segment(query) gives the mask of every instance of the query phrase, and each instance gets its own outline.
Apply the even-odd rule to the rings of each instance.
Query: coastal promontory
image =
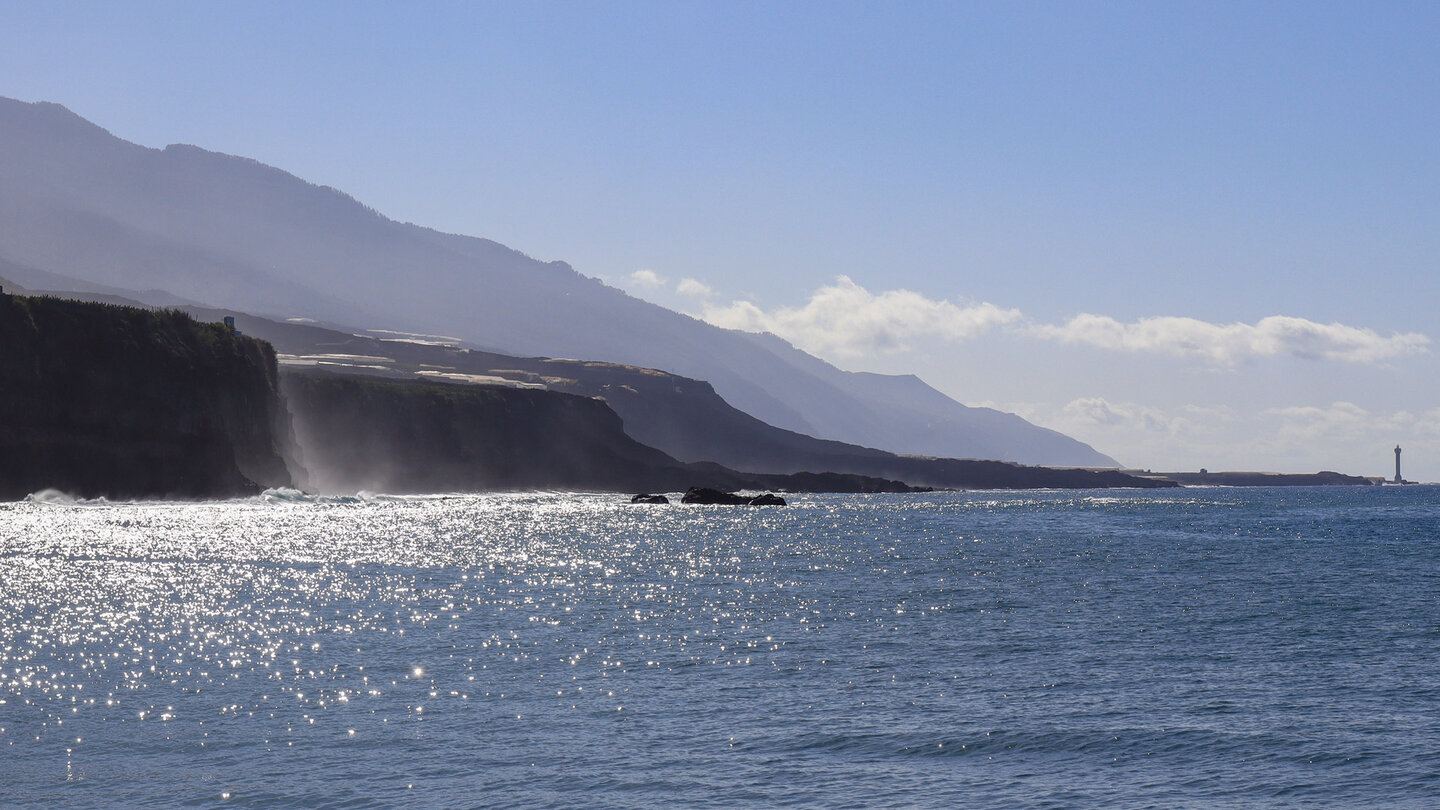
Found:
[[[0,294],[0,498],[14,500],[48,487],[81,497],[136,498],[172,497],[183,498],[230,497],[296,483],[284,459],[291,449],[288,416],[280,399],[275,355],[269,344],[239,334],[219,323],[201,323],[183,313]]]

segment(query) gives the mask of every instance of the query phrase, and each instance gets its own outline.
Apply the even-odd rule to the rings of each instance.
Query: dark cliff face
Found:
[[[313,486],[322,491],[445,492],[549,488],[624,491],[673,486],[678,466],[673,459],[626,436],[618,417],[600,400],[545,391],[309,374],[285,373],[282,384]]]
[[[293,483],[283,456],[290,446],[288,416],[279,397],[274,353],[268,344],[234,334],[220,324],[199,323],[182,313],[0,294],[0,498],[15,499],[48,487],[85,497],[135,498],[236,496]]]
[[[424,493],[543,489],[627,492],[678,492],[695,485],[723,489],[777,489],[824,492],[894,492],[911,490],[899,482],[842,474],[760,475],[742,473],[711,463],[683,463],[628,436],[615,412],[602,400],[551,391],[360,377],[312,371],[283,373],[281,381],[313,488],[326,492]]]
[[[717,395],[709,383],[650,369],[611,363],[502,355],[491,352],[377,339],[309,325],[283,323],[241,315],[241,328],[272,341],[280,352],[302,356],[339,354],[384,358],[392,374],[410,374],[425,369],[543,382],[550,390],[603,399],[623,421],[625,432],[636,441],[664,452],[687,467],[692,475],[707,475],[723,469],[733,476],[730,482],[715,486],[782,487],[793,491],[890,492],[896,480],[920,487],[977,489],[1018,488],[1171,487],[1173,483],[1106,470],[1061,469],[1024,466],[1006,462],[904,456],[830,440],[824,440],[774,427],[738,410]],[[677,491],[710,478],[680,478],[670,485]],[[192,310],[206,319],[220,317],[220,310]],[[807,474],[816,471],[843,474],[823,480]]]

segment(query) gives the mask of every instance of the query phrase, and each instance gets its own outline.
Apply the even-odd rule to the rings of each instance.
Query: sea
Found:
[[[788,507],[632,505],[621,495],[560,493],[326,498],[279,490],[237,501],[109,503],[46,493],[0,507],[0,807],[836,808],[1440,808],[1440,487],[1377,487],[965,492],[871,495],[792,495]]]

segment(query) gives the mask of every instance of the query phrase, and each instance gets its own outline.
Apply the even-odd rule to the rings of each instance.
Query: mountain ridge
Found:
[[[802,363],[776,353],[773,342],[719,328],[627,295],[558,261],[544,262],[488,239],[452,234],[389,219],[337,189],[318,185],[261,162],[176,143],[161,150],[132,144],[56,104],[34,105],[3,99],[0,110],[0,255],[23,265],[108,286],[164,290],[183,299],[279,317],[303,316],[364,327],[456,335],[471,344],[515,354],[602,360],[661,369],[710,382],[728,402],[768,423],[807,434],[890,450],[956,457],[989,457],[1034,464],[1117,467],[1116,462],[1085,444],[1015,418],[1000,420],[967,406],[898,408],[874,389],[895,385],[881,375],[860,379],[814,358]]]

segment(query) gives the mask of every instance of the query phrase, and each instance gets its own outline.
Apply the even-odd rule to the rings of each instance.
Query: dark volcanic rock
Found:
[[[233,497],[293,483],[284,457],[292,450],[288,417],[278,393],[275,355],[269,344],[237,335],[219,324],[201,323],[182,313],[0,294],[0,499],[15,499],[49,487],[82,497],[137,498],[178,497]]]
[[[771,493],[748,497],[711,488],[701,487],[692,487],[687,490],[682,498],[682,503],[704,505],[787,505],[784,499]]]
[[[313,374],[285,373],[282,384],[312,479],[319,490],[340,492],[373,491],[396,493],[552,489],[640,492],[673,489],[682,465],[663,453],[638,443],[624,433],[620,419],[600,400],[549,391]]]
[[[633,504],[667,504],[670,502],[667,496],[655,494],[642,493],[633,496],[630,502]]]
[[[691,487],[683,494],[682,503],[687,504],[712,505],[746,505],[750,504],[750,499],[731,493],[705,487]]]

